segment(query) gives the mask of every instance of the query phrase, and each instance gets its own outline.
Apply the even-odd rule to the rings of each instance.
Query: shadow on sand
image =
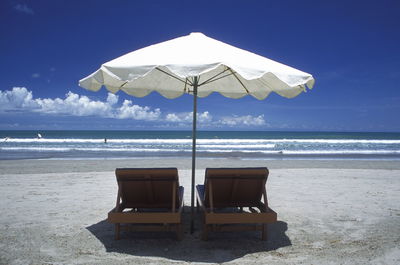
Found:
[[[196,215],[195,232],[190,235],[190,208],[186,207],[183,215],[184,229],[184,234],[182,242],[175,240],[175,234],[171,232],[121,232],[121,240],[114,240],[114,225],[104,220],[90,226],[86,227],[104,246],[107,252],[121,253],[145,257],[158,257],[181,261],[194,262],[208,262],[219,263],[231,261],[244,256],[248,254],[275,250],[282,247],[291,246],[291,241],[285,233],[288,228],[287,223],[280,221],[268,225],[268,241],[261,241],[260,236],[260,232],[251,231],[239,232],[210,232],[208,241],[201,241],[200,215]]]

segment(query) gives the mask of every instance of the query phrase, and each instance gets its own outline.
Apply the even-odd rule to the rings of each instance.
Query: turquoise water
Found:
[[[379,159],[396,160],[400,158],[400,133],[354,133],[322,132],[273,132],[241,131],[199,131],[197,135],[197,157],[235,157],[247,159]],[[0,131],[0,159],[58,159],[81,158],[132,158],[155,157],[187,157],[191,155],[191,131]]]

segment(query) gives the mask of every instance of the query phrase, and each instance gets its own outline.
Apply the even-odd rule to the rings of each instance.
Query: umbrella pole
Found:
[[[193,104],[193,118],[192,139],[192,166],[191,195],[191,223],[190,230],[192,234],[194,231],[194,208],[195,178],[195,173],[196,151],[196,134],[197,112],[197,95],[198,81],[198,77],[196,76],[194,77],[193,90],[193,97],[194,95]]]

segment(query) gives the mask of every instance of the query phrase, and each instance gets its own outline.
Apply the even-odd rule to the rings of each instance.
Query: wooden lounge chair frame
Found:
[[[269,172],[266,167],[263,168],[206,168],[205,181],[204,185],[196,185],[197,209],[201,208],[203,215],[203,225],[202,240],[208,240],[208,231],[228,231],[261,230],[261,236],[262,240],[267,240],[267,224],[272,223],[277,221],[277,214],[268,205],[267,195],[265,187]],[[249,212],[243,212],[243,207],[249,207]],[[225,211],[230,209],[234,209],[234,211]],[[261,201],[262,197],[264,202]]]
[[[108,221],[115,224],[115,238],[117,241],[120,237],[120,232],[121,228],[126,228],[131,231],[175,231],[178,240],[182,239],[182,219],[181,219],[183,208],[183,187],[179,185],[178,172],[176,168],[118,168],[115,170],[118,186],[118,192],[117,196],[116,207],[108,213]],[[120,226],[123,224],[130,224],[127,226]],[[132,209],[129,212],[125,209]],[[133,228],[132,224],[135,224]]]

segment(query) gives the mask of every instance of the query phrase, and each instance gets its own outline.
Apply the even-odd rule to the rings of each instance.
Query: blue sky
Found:
[[[150,45],[194,32],[202,32],[208,36],[261,55],[312,74],[317,81],[314,89],[293,99],[286,99],[274,94],[262,101],[249,97],[233,100],[215,94],[199,100],[199,128],[205,130],[366,131],[400,131],[400,15],[400,1],[198,1],[130,1],[126,0],[92,1],[82,1],[38,0],[34,1],[4,0],[0,5],[0,129],[32,129],[36,130],[53,129],[191,129],[192,98],[189,94],[173,100],[166,99],[156,93],[143,98],[134,98],[119,92],[116,96],[108,94],[104,88],[98,93],[87,91],[78,86],[78,80],[95,71],[103,63],[134,50]]]

